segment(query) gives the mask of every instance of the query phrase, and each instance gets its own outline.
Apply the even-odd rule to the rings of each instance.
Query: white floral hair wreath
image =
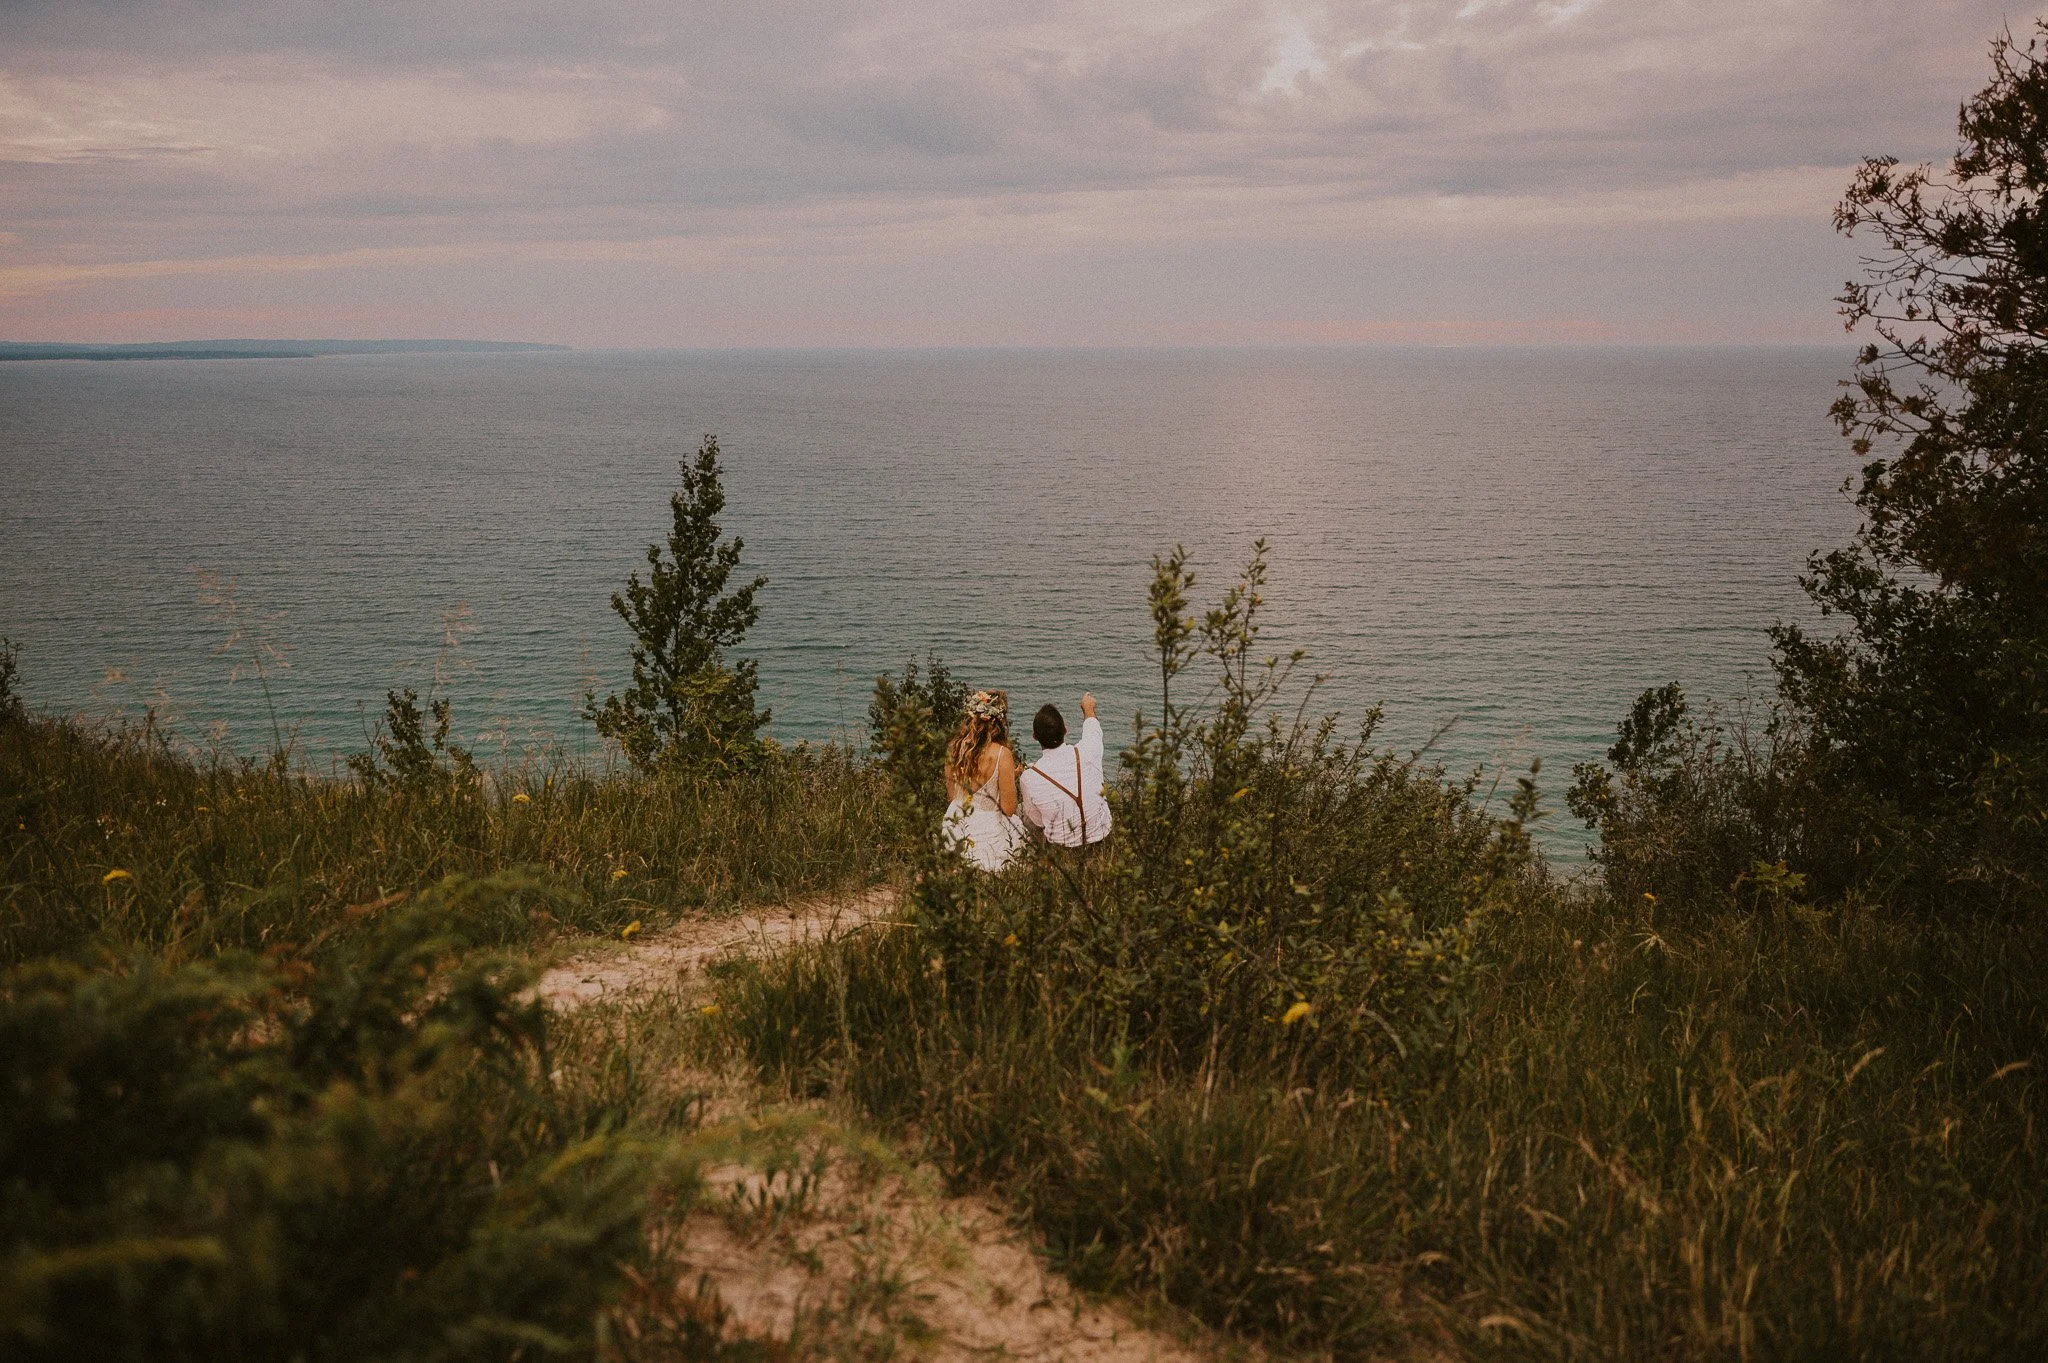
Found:
[[[966,703],[965,712],[969,717],[1001,721],[1007,720],[1007,697],[1001,692],[982,690],[974,693]]]

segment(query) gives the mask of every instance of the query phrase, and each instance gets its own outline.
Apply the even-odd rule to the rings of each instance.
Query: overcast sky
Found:
[[[778,4],[771,0],[0,0],[0,338],[118,340],[240,336],[472,336],[618,346],[1838,341],[1832,301],[1857,252],[1833,236],[1828,214],[1858,157],[1938,158],[1953,151],[1956,105],[1987,80],[1989,38],[2037,12],[1979,0],[1364,0],[1346,4],[899,0]]]

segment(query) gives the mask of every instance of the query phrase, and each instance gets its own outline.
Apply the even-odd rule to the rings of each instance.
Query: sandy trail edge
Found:
[[[667,989],[676,990],[681,1002],[690,1002],[709,994],[702,968],[724,954],[773,955],[799,942],[835,936],[886,916],[896,904],[897,892],[885,886],[840,896],[821,895],[733,917],[689,920],[629,942],[610,942],[545,971],[531,992],[557,1010],[571,1010],[599,1000],[622,1000]]]
[[[908,1166],[871,1137],[851,1131],[813,1107],[794,1111],[727,1075],[701,1077],[724,1094],[719,1126],[744,1134],[751,1127],[795,1124],[805,1132],[778,1158],[722,1164],[706,1171],[714,1211],[695,1213],[678,1230],[687,1291],[701,1281],[713,1287],[727,1312],[728,1334],[781,1344],[799,1357],[908,1355],[948,1363],[1007,1358],[1085,1363],[1188,1363],[1256,1352],[1191,1329],[1178,1336],[1140,1325],[1113,1304],[1090,1301],[1045,1267],[1031,1240],[984,1198],[946,1196],[935,1170]],[[558,1011],[666,994],[681,1008],[709,997],[705,966],[727,954],[767,955],[890,919],[898,891],[880,888],[850,895],[818,896],[732,918],[687,921],[630,942],[611,943],[547,970],[532,991]]]

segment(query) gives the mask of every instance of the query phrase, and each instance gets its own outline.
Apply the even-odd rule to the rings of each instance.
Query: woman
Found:
[[[980,869],[993,872],[1004,868],[1023,844],[1025,834],[1017,810],[1018,764],[1008,736],[1007,694],[999,691],[977,691],[967,702],[963,721],[948,745],[945,774],[949,803],[941,826],[947,842]]]

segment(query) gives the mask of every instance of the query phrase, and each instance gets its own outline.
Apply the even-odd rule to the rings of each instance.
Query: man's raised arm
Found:
[[[1079,743],[1085,757],[1091,758],[1100,766],[1103,759],[1104,743],[1102,728],[1096,716],[1096,700],[1092,693],[1084,693],[1080,701],[1083,717],[1082,734]]]

